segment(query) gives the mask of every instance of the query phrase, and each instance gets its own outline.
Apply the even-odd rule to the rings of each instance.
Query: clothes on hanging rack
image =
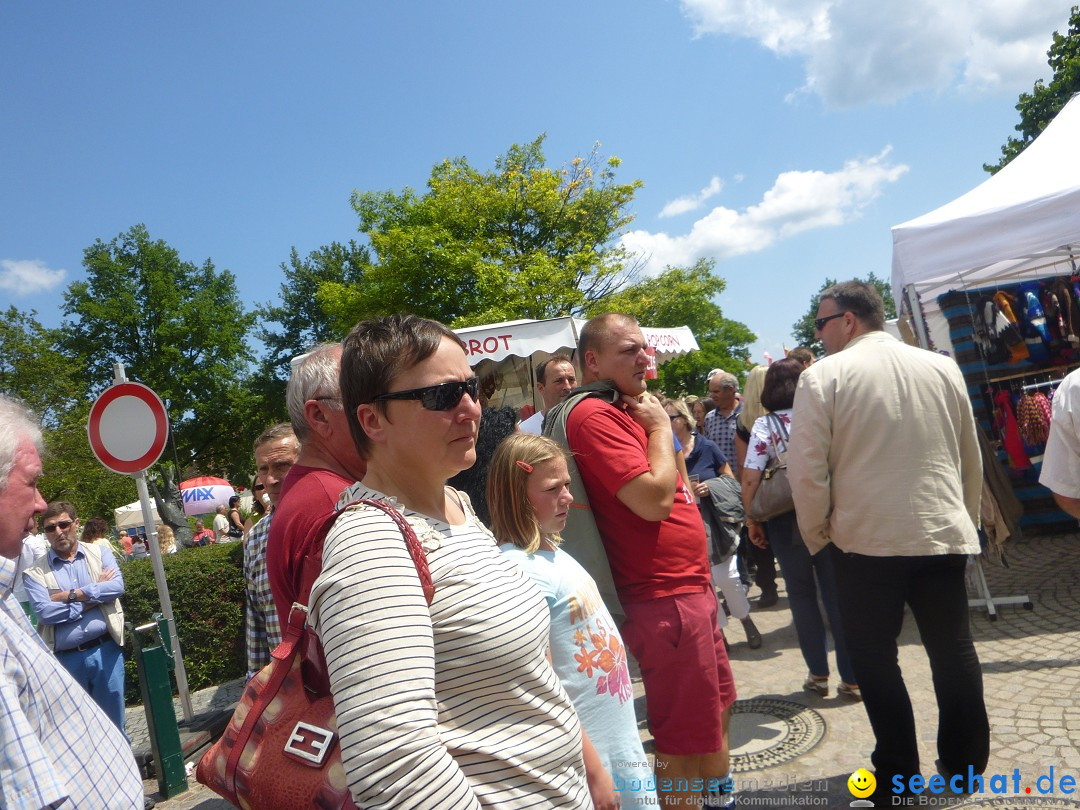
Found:
[[[1025,445],[1032,447],[1045,445],[1049,433],[1051,416],[1051,408],[1049,400],[1041,392],[1029,393],[1025,391],[1020,397],[1016,407],[1016,417],[1020,435]]]
[[[1010,467],[1018,471],[1030,468],[1032,464],[1024,449],[1023,443],[1012,407],[1011,396],[1008,390],[998,390],[993,396],[995,411],[994,425],[1002,437],[1003,446],[1008,456]]]

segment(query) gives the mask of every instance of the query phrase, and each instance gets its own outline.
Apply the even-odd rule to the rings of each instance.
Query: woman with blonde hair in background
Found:
[[[487,479],[487,498],[492,528],[502,551],[528,574],[544,594],[551,619],[549,653],[552,663],[578,714],[586,735],[585,764],[594,802],[598,808],[610,803],[609,791],[612,780],[624,806],[654,805],[657,801],[655,789],[649,789],[651,776],[638,731],[626,651],[615,623],[599,595],[593,578],[568,554],[558,547],[573,498],[569,490],[570,478],[563,450],[548,437],[518,432],[502,441],[492,458]]]
[[[673,432],[685,451],[690,486],[699,505],[710,539],[710,564],[713,583],[723,595],[718,616],[718,624],[722,631],[726,628],[728,614],[739,620],[744,628],[748,646],[753,649],[761,648],[763,638],[750,617],[750,604],[746,596],[746,590],[739,575],[736,558],[738,523],[731,527],[714,527],[726,533],[721,537],[713,537],[714,526],[703,510],[710,508],[711,491],[708,483],[710,479],[726,476],[731,479],[732,488],[737,487],[730,465],[716,443],[693,431],[694,419],[684,400],[665,399],[662,403],[670,418]],[[735,544],[725,549],[723,539],[736,536]]]
[[[176,544],[174,532],[172,528],[167,525],[161,525],[157,531],[159,548],[162,555],[177,553],[179,549]]]
[[[757,605],[761,608],[773,607],[777,602],[776,567],[774,554],[770,546],[761,547],[750,542],[748,534],[744,528],[737,556],[737,562],[743,582],[748,586],[752,578],[761,591]],[[751,369],[747,377],[744,389],[743,408],[737,420],[735,441],[736,451],[736,477],[740,478],[746,456],[752,428],[757,419],[765,415],[766,410],[761,403],[761,393],[769,366],[759,365]]]

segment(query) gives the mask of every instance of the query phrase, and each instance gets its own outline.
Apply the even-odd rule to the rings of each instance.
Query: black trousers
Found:
[[[911,608],[930,662],[938,710],[937,752],[945,768],[952,773],[966,773],[970,765],[978,775],[985,770],[989,754],[989,726],[983,695],[982,673],[970,630],[964,576],[966,554],[882,558],[844,552],[831,545],[820,553],[832,553],[847,648],[877,743],[872,758],[880,793],[883,781],[899,774],[905,780],[921,771],[912,706],[898,662],[897,639],[901,630],[905,603]]]
[[[744,526],[741,533],[737,562],[740,575],[747,587],[751,581],[749,570],[754,569],[753,581],[763,592],[776,591],[776,574],[775,559],[772,548],[768,546],[762,549],[750,542],[747,530]]]

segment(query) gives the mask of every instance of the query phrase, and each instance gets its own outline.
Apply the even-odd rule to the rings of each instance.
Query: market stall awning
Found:
[[[471,366],[485,360],[497,362],[513,356],[527,358],[539,353],[552,354],[561,350],[571,352],[575,350],[579,333],[586,320],[569,317],[541,320],[517,320],[481,326],[456,329],[456,334],[463,340]],[[692,332],[688,326],[666,328],[642,327],[647,343],[656,349],[657,361],[662,363],[672,357],[700,348]]]

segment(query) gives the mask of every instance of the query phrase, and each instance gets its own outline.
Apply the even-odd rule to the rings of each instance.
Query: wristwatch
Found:
[[[67,601],[69,603],[76,601],[76,589],[71,589],[68,594]]]

